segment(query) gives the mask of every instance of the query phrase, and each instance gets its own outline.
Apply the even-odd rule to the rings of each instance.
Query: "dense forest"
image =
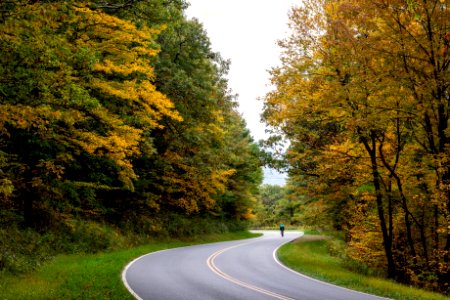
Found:
[[[210,41],[200,22],[185,16],[188,0],[97,0],[89,1],[13,0],[0,3],[0,272],[16,273],[30,271],[58,253],[95,252],[138,245],[156,237],[168,238],[245,229],[254,217],[253,225],[262,228],[273,227],[280,223],[340,232],[345,241],[345,256],[396,281],[446,293],[450,292],[450,13],[448,0],[305,0],[290,12],[291,37],[279,42],[283,50],[282,65],[270,71],[274,90],[265,95],[262,119],[271,126],[273,136],[263,144],[276,147],[288,140],[288,149],[280,159],[262,152],[251,136],[242,117],[237,111],[236,97],[228,87],[226,77],[230,62],[211,50]],[[286,187],[262,185],[262,167],[264,161],[290,173]]]
[[[290,13],[291,36],[279,43],[284,50],[281,66],[272,70],[272,81],[276,89],[265,97],[264,119],[273,126],[280,138],[272,137],[274,143],[285,137],[290,143],[284,160],[290,176],[284,193],[299,202],[291,216],[307,225],[343,231],[347,247],[346,255],[373,268],[386,270],[386,276],[401,282],[449,293],[450,281],[450,130],[449,126],[450,82],[450,18],[449,1],[386,0],[306,0]]]
[[[237,105],[235,97],[228,88],[226,78],[229,62],[211,50],[209,39],[198,20],[186,18],[184,11],[188,5],[184,0],[46,1],[0,1],[0,272],[19,272],[32,269],[56,253],[91,252],[118,247],[121,243],[138,243],[142,238],[158,236],[175,237],[243,229],[253,214],[257,191],[262,178],[259,147],[252,141],[244,121],[236,109]]]

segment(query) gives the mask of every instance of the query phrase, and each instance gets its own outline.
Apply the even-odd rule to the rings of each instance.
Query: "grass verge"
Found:
[[[444,295],[402,285],[389,280],[371,276],[368,276],[353,272],[346,268],[344,259],[330,255],[328,244],[330,240],[317,237],[306,236],[294,242],[286,244],[279,249],[278,254],[279,259],[287,266],[305,275],[351,289],[393,299],[412,300],[448,300],[449,298]]]
[[[144,254],[166,249],[191,245],[229,240],[234,240],[260,236],[247,232],[236,232],[238,233],[215,234],[184,240],[156,241],[147,245],[131,249],[88,255],[84,254],[60,255],[34,272],[17,276],[3,274],[0,278],[0,300],[42,299],[134,299],[125,288],[121,280],[121,272],[125,265],[133,259]]]

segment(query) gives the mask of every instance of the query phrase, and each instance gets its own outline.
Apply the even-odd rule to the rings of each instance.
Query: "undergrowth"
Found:
[[[279,249],[278,255],[281,261],[289,267],[299,272],[312,277],[338,285],[356,290],[394,299],[409,300],[429,300],[448,299],[446,296],[420,289],[402,285],[393,281],[382,278],[383,274],[376,270],[371,269],[367,266],[359,262],[352,260],[345,255],[345,243],[341,240],[333,237],[317,236],[304,236],[295,242],[286,244]]]
[[[206,217],[191,217],[175,214],[170,214],[158,219],[149,220],[145,226],[145,219],[140,222],[123,224],[119,226],[102,222],[95,222],[91,220],[71,219],[65,221],[44,232],[40,232],[29,228],[22,228],[18,225],[2,226],[0,230],[0,274],[11,274],[15,275],[32,271],[59,254],[92,254],[136,247],[155,240],[166,240],[175,239],[188,241],[190,239],[204,235],[241,231],[245,229],[247,224],[243,222],[234,223],[230,221],[226,222]]]

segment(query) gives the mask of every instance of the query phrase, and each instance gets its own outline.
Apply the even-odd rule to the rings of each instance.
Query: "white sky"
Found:
[[[280,64],[279,58],[281,49],[277,46],[276,41],[288,36],[288,13],[291,6],[300,4],[301,0],[190,0],[190,6],[187,10],[187,16],[191,18],[195,17],[202,23],[212,44],[213,51],[220,52],[223,58],[232,60],[228,76],[229,86],[234,94],[238,94],[239,108],[255,141],[266,138],[264,123],[260,123],[260,115],[264,104],[257,98],[262,98],[270,89],[270,83],[268,70]],[[284,185],[285,176],[273,170],[265,170],[265,183]]]

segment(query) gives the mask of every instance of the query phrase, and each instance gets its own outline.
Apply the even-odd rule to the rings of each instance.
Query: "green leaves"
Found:
[[[225,219],[247,219],[251,217],[257,185],[261,182],[259,152],[250,137],[230,95],[224,78],[228,65],[217,53],[212,53],[207,35],[198,21],[186,19],[183,10],[186,5],[185,1],[118,1],[85,3],[78,1],[1,4],[0,46],[0,203],[7,209],[23,215],[25,225],[44,231],[61,223],[70,225],[74,218],[96,219],[113,223],[141,224],[150,231],[163,227],[154,220],[165,220],[173,213],[191,215],[211,215]]]
[[[405,282],[428,286],[438,286],[443,292],[448,288],[443,282],[449,278],[450,272],[434,267],[433,260],[446,265],[449,259],[435,254],[440,251],[450,255],[450,238],[448,228],[449,193],[438,191],[448,187],[450,170],[447,163],[449,139],[448,132],[448,56],[442,55],[443,41],[447,30],[445,21],[449,16],[449,9],[438,2],[400,1],[381,2],[377,1],[310,1],[292,11],[291,22],[294,34],[281,44],[285,49],[282,67],[274,70],[272,81],[278,88],[266,96],[264,117],[268,123],[280,129],[292,142],[285,158],[290,165],[291,182],[303,184],[295,193],[306,198],[305,210],[312,212],[319,207],[322,215],[327,212],[326,220],[320,220],[321,224],[331,223],[336,229],[344,229],[348,235],[350,251],[357,257],[378,267],[386,263],[389,276]],[[439,280],[434,282],[420,279],[424,277],[422,269],[403,264],[398,249],[405,255],[432,270]],[[386,261],[367,255],[383,248]]]

